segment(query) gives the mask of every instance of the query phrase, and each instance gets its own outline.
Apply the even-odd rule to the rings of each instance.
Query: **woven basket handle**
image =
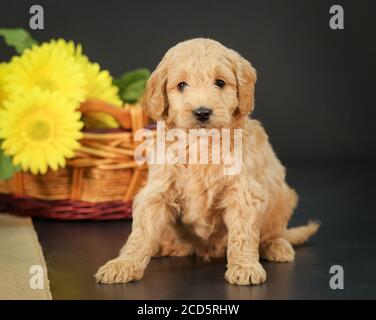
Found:
[[[129,111],[124,109],[115,107],[111,104],[104,102],[100,100],[92,99],[88,99],[80,105],[80,112],[84,114],[92,112],[102,112],[110,115],[114,117],[119,123],[122,128],[127,129],[132,129],[132,121],[131,116]]]

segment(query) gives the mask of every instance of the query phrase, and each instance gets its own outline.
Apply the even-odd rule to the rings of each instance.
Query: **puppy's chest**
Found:
[[[196,166],[192,166],[180,171],[176,178],[176,186],[179,190],[179,194],[181,194],[181,221],[191,227],[195,234],[204,239],[208,238],[219,229],[222,224],[222,212],[223,210],[220,205],[226,185],[220,175],[212,175],[203,168]]]

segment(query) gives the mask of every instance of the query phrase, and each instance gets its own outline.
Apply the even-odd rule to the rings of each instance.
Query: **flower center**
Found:
[[[47,121],[38,119],[39,120],[31,121],[28,125],[26,130],[27,134],[27,135],[31,140],[41,142],[47,140],[51,135],[52,130],[51,126]]]

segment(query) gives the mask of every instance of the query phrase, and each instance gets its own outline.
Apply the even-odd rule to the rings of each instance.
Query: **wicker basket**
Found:
[[[133,197],[144,183],[147,177],[147,166],[135,163],[133,155],[136,144],[134,140],[134,133],[139,129],[147,126],[147,119],[139,105],[126,106],[122,108],[117,108],[97,100],[88,100],[80,106],[81,113],[103,112],[111,115],[116,118],[120,125],[120,129],[85,131],[81,143],[81,148],[76,152],[75,157],[67,162],[66,168],[55,171],[50,170],[44,175],[33,175],[29,173],[17,173],[12,179],[5,181],[0,181],[0,212],[10,212],[22,215],[71,220],[93,219],[98,220],[127,218],[131,217]]]

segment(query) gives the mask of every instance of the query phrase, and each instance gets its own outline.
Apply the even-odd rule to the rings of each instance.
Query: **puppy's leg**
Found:
[[[287,227],[288,222],[297,203],[298,198],[294,190],[290,189],[286,184],[283,184],[279,196],[275,198],[274,204],[266,214],[263,222],[260,250],[261,259],[262,258],[269,261],[282,262],[286,262],[293,261],[295,257],[295,252],[291,244],[284,238],[284,234]]]
[[[239,285],[262,284],[266,279],[266,273],[259,261],[259,251],[260,233],[261,217],[260,210],[257,205],[254,205],[255,201],[235,201],[242,199],[243,194],[228,195],[228,198],[236,200],[227,206],[224,216],[224,221],[228,229],[227,264],[227,271],[225,275],[226,280],[230,283]]]
[[[134,209],[132,231],[125,245],[122,249],[120,255],[116,258],[108,262],[98,270],[96,277],[97,281],[103,283],[126,283],[133,280],[138,280],[142,278],[144,271],[150,260],[152,254],[166,225],[171,221],[173,213],[166,204],[162,196],[157,192],[141,196],[144,202],[138,201],[139,202]]]

